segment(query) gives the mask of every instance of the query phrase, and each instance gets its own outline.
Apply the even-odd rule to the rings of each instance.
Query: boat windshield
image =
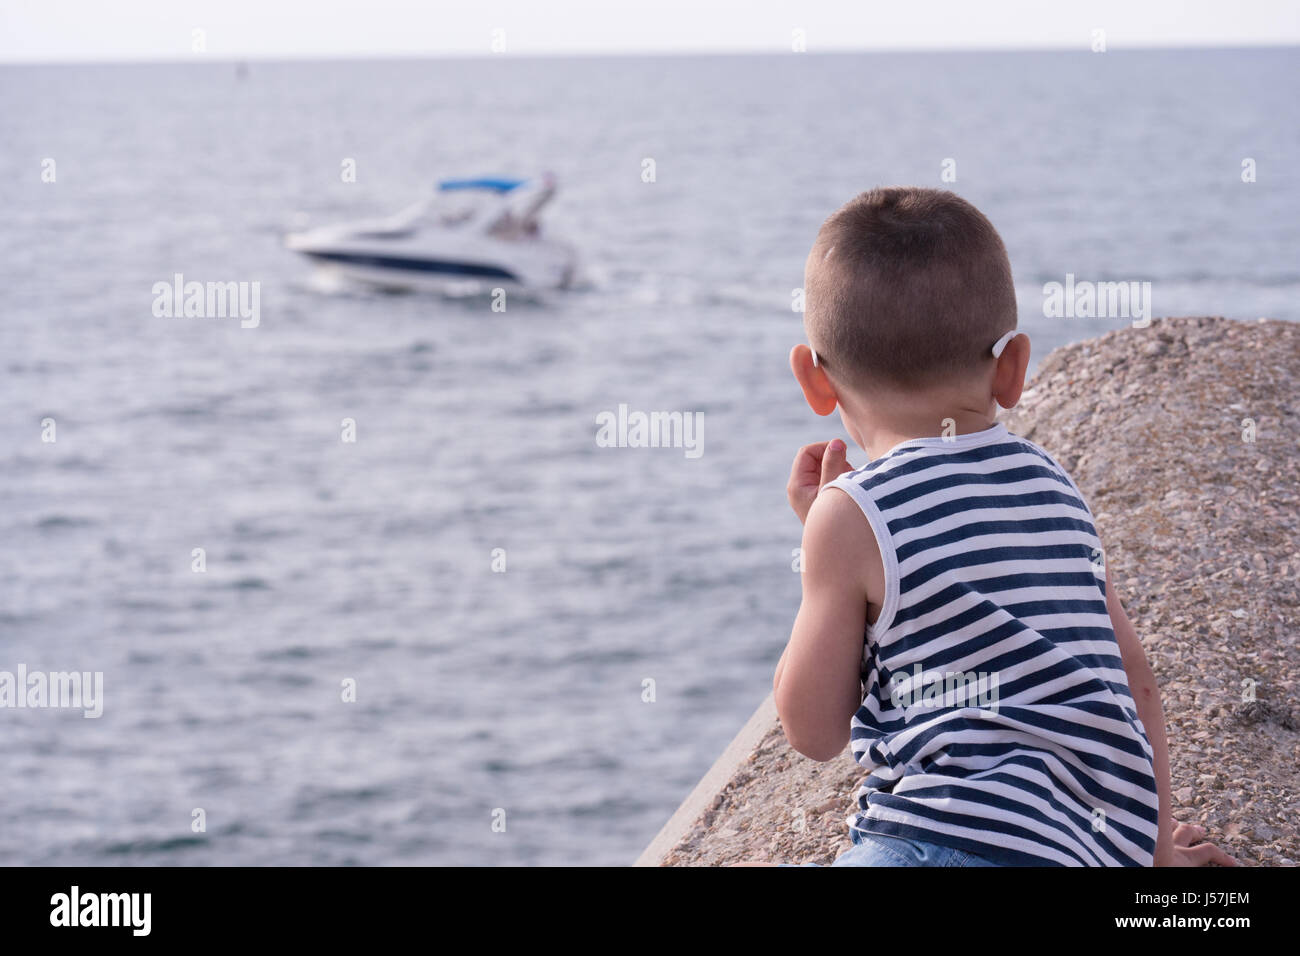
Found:
[[[443,227],[454,227],[466,224],[480,217],[486,208],[496,205],[500,202],[493,197],[463,193],[441,193],[425,200],[409,211],[412,215],[412,222],[423,221]]]
[[[428,224],[442,228],[460,228],[472,223],[483,223],[484,231],[500,238],[532,238],[540,235],[539,213],[554,195],[554,184],[548,180],[534,185],[521,183],[523,187],[507,190],[471,188],[442,189],[374,226],[368,232],[374,236],[386,232],[395,235],[404,234]]]

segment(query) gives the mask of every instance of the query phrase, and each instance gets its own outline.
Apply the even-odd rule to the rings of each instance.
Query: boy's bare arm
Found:
[[[870,527],[857,504],[844,492],[832,489],[819,495],[808,512],[803,541],[803,597],[789,642],[774,676],[774,699],[790,746],[812,759],[831,760],[848,744],[852,715],[861,703],[860,669],[867,610],[866,582],[874,551],[877,564],[880,559]]]
[[[1165,722],[1158,685],[1140,642],[1119,598],[1107,566],[1106,573],[1107,607],[1119,647],[1131,694],[1153,750],[1153,763],[1159,798],[1158,835],[1154,861],[1156,866],[1199,866],[1211,862],[1223,865],[1237,865],[1235,860],[1211,843],[1192,844],[1205,836],[1204,830],[1189,824],[1173,825],[1171,779]]]

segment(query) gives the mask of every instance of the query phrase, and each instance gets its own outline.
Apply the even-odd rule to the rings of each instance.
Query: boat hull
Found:
[[[309,233],[288,236],[286,245],[327,271],[370,285],[396,289],[462,290],[477,286],[488,292],[496,288],[555,289],[572,284],[577,260],[570,246],[546,239],[499,241],[466,236],[460,241],[422,242],[415,238],[378,241],[354,241]]]

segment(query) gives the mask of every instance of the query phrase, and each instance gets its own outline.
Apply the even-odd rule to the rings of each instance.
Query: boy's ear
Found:
[[[992,389],[993,398],[1005,409],[1011,409],[1019,402],[1024,386],[1030,354],[1030,341],[1027,334],[1014,336],[1007,344],[1002,354],[997,360]]]
[[[803,343],[794,347],[790,354],[791,369],[802,390],[808,404],[817,415],[827,416],[834,412],[838,405],[838,400],[834,387],[822,368],[813,364],[813,356],[811,348]]]

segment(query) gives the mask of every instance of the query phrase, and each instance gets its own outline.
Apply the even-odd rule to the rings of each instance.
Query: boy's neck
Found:
[[[872,462],[898,445],[911,439],[949,435],[963,435],[983,431],[994,426],[996,403],[980,409],[961,402],[940,403],[903,407],[903,402],[873,401],[869,409],[849,410],[844,419],[852,437],[867,453]]]

